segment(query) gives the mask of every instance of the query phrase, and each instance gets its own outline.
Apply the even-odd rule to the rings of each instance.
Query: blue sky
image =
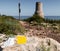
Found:
[[[60,16],[60,0],[20,0],[21,6],[21,16],[30,16],[34,14],[35,8],[35,3],[38,2],[42,2],[43,3],[43,7],[44,15],[47,16]],[[19,0],[0,0],[0,13],[2,14],[14,16],[18,16],[18,4]]]

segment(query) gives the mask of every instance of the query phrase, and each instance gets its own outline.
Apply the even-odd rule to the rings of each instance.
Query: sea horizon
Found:
[[[45,19],[51,19],[56,20],[60,20],[60,16],[44,16]],[[21,16],[20,18],[22,19],[26,19],[32,16]],[[13,16],[14,18],[19,19],[19,17],[20,16]]]

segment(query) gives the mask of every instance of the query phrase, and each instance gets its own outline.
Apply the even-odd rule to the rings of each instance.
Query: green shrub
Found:
[[[44,19],[37,15],[33,15],[33,16],[27,19],[24,20],[28,22],[30,22],[28,23],[35,22],[39,23],[44,22]]]
[[[19,23],[20,22],[11,16],[0,16],[0,33],[11,34],[23,33],[22,34],[25,32],[24,26],[23,28],[22,25]]]
[[[23,20],[28,22],[29,22],[29,23],[33,21],[34,23],[34,21],[38,23],[44,23],[42,22],[47,23],[52,23],[50,24],[56,23],[60,23],[60,20],[59,20],[47,19],[41,17],[36,14],[31,17]]]
[[[50,46],[48,47],[45,46],[43,42],[41,44],[40,50],[41,48],[41,51],[50,51],[51,50]]]

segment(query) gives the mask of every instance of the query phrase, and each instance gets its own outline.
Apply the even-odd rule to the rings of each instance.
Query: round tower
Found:
[[[44,18],[43,8],[43,4],[40,2],[36,2],[35,14],[39,15],[40,17]]]

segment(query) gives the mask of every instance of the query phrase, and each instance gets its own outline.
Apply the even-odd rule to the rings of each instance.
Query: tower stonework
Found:
[[[36,2],[35,14],[36,14],[41,17],[44,18],[43,8],[43,4],[40,2]]]

